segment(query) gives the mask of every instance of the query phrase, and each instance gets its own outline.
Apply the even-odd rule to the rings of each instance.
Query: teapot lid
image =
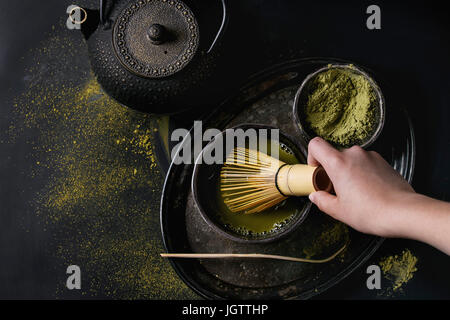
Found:
[[[118,16],[113,27],[113,42],[116,56],[123,66],[131,72],[146,78],[158,78],[170,76],[183,69],[192,59],[197,51],[199,43],[199,28],[193,12],[186,4],[179,0],[142,0],[129,3]]]

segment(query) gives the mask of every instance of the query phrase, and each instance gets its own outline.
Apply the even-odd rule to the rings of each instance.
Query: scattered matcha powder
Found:
[[[307,259],[315,258],[324,254],[328,250],[335,247],[339,244],[340,248],[349,241],[349,234],[348,227],[342,223],[338,222],[334,222],[333,224],[324,229],[318,237],[314,239],[313,243],[309,246],[304,248],[303,251],[304,254]],[[340,257],[342,260],[343,256],[341,253]]]
[[[417,270],[416,266],[418,259],[412,254],[410,250],[406,249],[399,255],[395,255],[383,258],[379,263],[380,266],[384,275],[388,280],[392,282],[392,290],[395,292],[402,288],[403,285],[413,278],[414,274]]]
[[[23,136],[31,147],[30,155],[35,164],[28,170],[30,179],[39,179],[43,184],[30,205],[39,217],[45,231],[49,233],[51,239],[47,255],[59,258],[60,266],[56,267],[55,297],[63,297],[68,294],[65,283],[67,265],[78,264],[84,272],[81,294],[87,297],[104,297],[130,299],[176,299],[197,297],[176,275],[167,260],[159,257],[159,253],[164,251],[159,228],[159,201],[163,179],[159,171],[154,153],[154,134],[158,119],[149,115],[134,111],[121,105],[105,94],[89,70],[87,50],[80,37],[71,38],[54,35],[41,47],[31,51],[32,65],[26,70],[24,93],[15,99],[14,104],[16,117],[10,127],[11,144]]]

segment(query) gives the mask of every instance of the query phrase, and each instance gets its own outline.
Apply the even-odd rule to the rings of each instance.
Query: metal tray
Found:
[[[344,235],[349,243],[344,253],[333,261],[325,264],[307,264],[270,260],[228,259],[217,260],[171,259],[171,265],[183,281],[202,297],[210,299],[307,299],[324,291],[343,279],[368,259],[382,243],[383,238],[366,235],[348,228],[348,232]],[[245,245],[231,241],[213,232],[201,218],[193,201],[190,188],[193,164],[177,165],[172,163],[169,168],[164,185],[160,209],[160,218],[163,241],[167,252],[255,252],[287,255],[303,257],[302,248],[313,245],[316,238],[339,223],[320,211],[314,206],[307,218],[295,234],[272,244]],[[297,59],[274,66],[255,75],[238,91],[203,119],[203,130],[210,128],[224,129],[246,122],[258,123],[279,127],[282,132],[292,137],[301,147],[306,145],[295,129],[292,119],[292,104],[297,87],[310,72],[330,63],[350,63],[346,61],[334,59]],[[415,153],[414,131],[408,116],[389,89],[385,81],[366,69],[380,85],[386,100],[386,121],[384,129],[380,136],[370,149],[378,151],[406,179],[411,182],[413,176]],[[316,258],[327,256],[339,247],[344,239],[340,240],[321,250]]]

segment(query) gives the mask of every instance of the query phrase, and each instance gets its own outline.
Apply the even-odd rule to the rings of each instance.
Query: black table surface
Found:
[[[450,127],[447,123],[450,119],[450,23],[446,11],[428,2],[376,1],[382,11],[382,29],[371,31],[366,28],[366,7],[372,3],[365,1],[282,1],[256,0],[234,1],[230,0],[230,19],[224,45],[229,57],[233,82],[243,83],[247,76],[272,63],[295,57],[333,57],[349,60],[374,70],[390,82],[404,99],[404,105],[412,119],[416,135],[417,155],[413,186],[416,191],[443,200],[450,200]],[[28,298],[81,297],[75,293],[55,293],[54,254],[46,250],[52,239],[39,222],[39,218],[29,211],[28,203],[33,200],[37,191],[45,181],[30,180],[22,174],[32,161],[26,156],[34,150],[22,140],[4,144],[13,114],[12,100],[25,91],[24,64],[31,59],[30,49],[36,48],[53,33],[62,34],[85,50],[79,32],[65,29],[66,9],[72,1],[52,0],[40,1],[0,1],[0,142],[0,276],[0,298]],[[448,256],[425,244],[410,240],[387,239],[374,256],[364,265],[338,284],[315,298],[320,299],[375,299],[386,298],[366,288],[366,266],[379,262],[382,257],[400,253],[407,248],[418,258],[418,269],[401,294],[394,297],[400,299],[450,299],[450,260]],[[183,114],[184,124],[188,126],[197,115]],[[168,289],[161,298],[178,297]],[[79,1],[93,8],[97,5],[97,1]],[[154,207],[159,205],[159,196],[153,196]],[[89,63],[85,60],[83,67],[88,71]],[[96,298],[88,293],[84,298]],[[73,80],[77,81],[77,74],[72,74]],[[51,83],[52,79],[39,79],[47,82]]]

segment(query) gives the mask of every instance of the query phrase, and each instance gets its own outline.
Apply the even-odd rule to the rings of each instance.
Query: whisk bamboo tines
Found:
[[[319,190],[331,191],[332,187],[331,182],[326,173],[322,167],[314,167],[302,164],[289,165],[264,153],[254,150],[239,147],[235,149],[229,154],[221,171],[220,178],[220,189],[224,198],[224,202],[232,212],[242,212],[246,214],[257,213],[276,205],[290,196],[304,196]]]

